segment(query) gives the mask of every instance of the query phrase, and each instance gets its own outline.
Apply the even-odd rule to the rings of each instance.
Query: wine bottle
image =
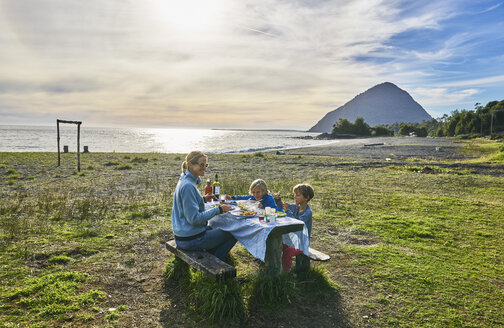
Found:
[[[207,179],[207,180],[204,192],[205,192],[205,195],[212,193],[212,188],[211,184],[210,179]]]
[[[219,200],[220,190],[220,184],[218,178],[218,174],[215,174],[215,179],[213,183],[213,193],[215,196],[214,200]]]

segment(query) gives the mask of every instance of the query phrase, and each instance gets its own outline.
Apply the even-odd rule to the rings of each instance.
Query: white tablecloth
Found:
[[[238,219],[230,213],[225,213],[216,216],[209,221],[209,225],[213,228],[218,228],[225,231],[231,232],[236,239],[245,246],[246,249],[255,257],[264,262],[266,250],[266,240],[273,229],[277,226],[305,223],[292,217],[282,217],[276,219],[276,224],[267,223],[264,221],[259,221],[258,217],[243,219]],[[283,243],[300,250],[304,253],[308,255],[309,243],[309,237],[305,224],[303,230],[282,235]]]

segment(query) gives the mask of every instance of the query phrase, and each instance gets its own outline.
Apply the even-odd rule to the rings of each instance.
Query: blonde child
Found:
[[[282,207],[278,207],[273,197],[269,192],[266,184],[264,180],[260,179],[255,179],[251,184],[249,189],[250,195],[237,195],[230,197],[228,194],[226,197],[227,199],[240,200],[246,200],[253,199],[260,202],[260,207],[264,209],[268,207],[274,208],[279,211],[283,211]]]

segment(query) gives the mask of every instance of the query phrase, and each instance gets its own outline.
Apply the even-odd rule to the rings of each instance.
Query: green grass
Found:
[[[83,308],[96,303],[103,299],[106,295],[104,292],[96,290],[82,291],[82,284],[91,277],[88,274],[74,271],[61,271],[54,273],[41,275],[34,278],[26,279],[21,287],[14,288],[5,296],[6,302],[3,308],[6,310],[7,320],[12,317],[27,316],[30,322],[42,322],[51,319],[63,319],[68,315]]]
[[[462,151],[467,154],[472,156],[476,155],[472,162],[481,163],[481,162],[500,163],[504,163],[504,149],[503,151],[504,144],[502,139],[496,141],[481,138],[475,139],[460,142],[464,144]]]
[[[237,266],[238,278],[229,285],[211,283],[182,265],[176,266],[162,244],[173,237],[170,220],[173,192],[177,183],[183,156],[176,154],[129,154],[95,153],[81,155],[81,167],[86,168],[83,175],[75,174],[76,160],[72,154],[62,154],[62,166],[57,166],[57,155],[53,153],[2,153],[0,157],[0,256],[0,322],[6,326],[167,326],[212,327],[224,321],[230,325],[263,326],[273,323],[286,326],[398,327],[504,327],[504,180],[501,171],[502,143],[485,141],[463,141],[466,153],[483,155],[477,160],[457,162],[395,161],[391,164],[363,159],[341,159],[323,156],[278,156],[267,153],[244,155],[210,155],[210,178],[218,171],[224,193],[247,194],[250,182],[257,178],[265,179],[271,192],[280,192],[284,201],[292,202],[292,186],[305,181],[315,188],[315,198],[309,203],[314,213],[312,247],[331,255],[331,262],[315,267],[305,276],[284,276],[273,282],[260,275],[261,267],[240,244],[232,250],[233,265]],[[119,170],[119,165],[129,165],[131,169]],[[478,163],[493,170],[481,170]],[[434,172],[420,172],[427,166]]]

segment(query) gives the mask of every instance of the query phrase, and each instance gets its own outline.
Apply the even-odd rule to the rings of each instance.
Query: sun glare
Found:
[[[164,26],[169,29],[178,32],[196,32],[204,30],[216,28],[221,23],[224,8],[222,0],[155,0],[153,7],[155,19]]]

